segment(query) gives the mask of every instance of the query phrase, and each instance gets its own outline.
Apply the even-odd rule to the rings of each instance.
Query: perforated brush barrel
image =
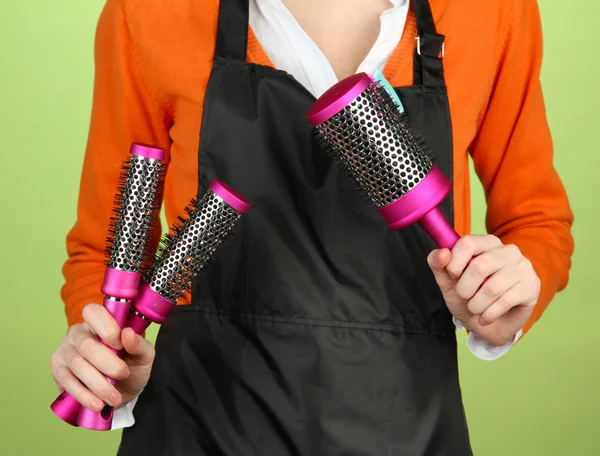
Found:
[[[368,195],[372,203],[377,207],[383,207],[401,198],[414,188],[431,172],[433,165],[420,135],[410,126],[407,116],[401,113],[393,100],[382,86],[372,81],[357,97],[331,118],[317,125],[314,130],[321,146]]]
[[[210,185],[208,190],[199,201],[193,201],[186,209],[186,218],[180,218],[181,224],[174,226],[169,235],[165,236],[161,242],[154,265],[146,274],[137,299],[133,302],[134,314],[130,316],[127,324],[140,334],[151,322],[162,324],[166,320],[177,300],[190,288],[192,279],[203,270],[211,260],[219,246],[234,232],[242,216],[249,210],[250,206],[238,193],[221,181],[214,180]]]
[[[412,126],[407,115],[399,107],[385,88],[365,73],[359,73],[337,83],[318,99],[309,112],[307,117],[322,148],[368,198],[384,218],[392,229],[402,229],[417,221],[440,246],[453,246],[459,237],[437,207],[451,189],[451,181],[433,164],[433,157],[420,133]]]
[[[108,262],[104,280],[101,288],[106,297],[133,299],[137,295],[140,276],[151,266],[152,250],[152,234],[155,228],[160,207],[165,166],[162,162],[166,155],[166,150],[156,147],[135,143],[130,148],[131,155],[129,161],[123,165],[109,227],[105,253]]]
[[[199,202],[193,202],[190,208],[186,209],[188,215],[180,229],[176,230],[174,236],[167,241],[154,265],[145,277],[146,283],[157,293],[164,298],[174,302],[186,291],[193,276],[199,272],[209,260],[219,245],[233,230],[242,214],[231,207],[218,195],[209,190]]]
[[[159,189],[163,172],[163,165],[161,161],[143,156],[132,155],[126,167],[127,173],[118,198],[122,200],[116,204],[120,209],[117,217],[112,219],[111,234],[112,239],[109,243],[109,261],[108,266],[113,269],[130,272],[139,272],[147,254],[147,237],[152,227],[152,219],[157,207],[156,195]]]

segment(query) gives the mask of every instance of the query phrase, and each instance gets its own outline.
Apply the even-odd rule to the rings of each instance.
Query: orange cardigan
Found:
[[[447,36],[444,62],[453,124],[456,230],[465,235],[470,227],[470,206],[468,154],[472,157],[487,200],[487,229],[507,243],[515,243],[532,262],[542,282],[542,292],[534,313],[524,329],[524,333],[537,321],[555,294],[566,286],[573,247],[571,232],[573,217],[565,191],[552,163],[553,151],[539,78],[542,56],[542,38],[539,11],[535,0],[473,2],[469,0],[430,0],[439,32]],[[62,293],[69,325],[80,322],[82,308],[90,302],[102,302],[100,287],[104,272],[104,246],[116,182],[122,162],[127,159],[130,143],[136,141],[158,145],[168,150],[169,169],[166,180],[164,205],[168,224],[172,223],[196,192],[197,178],[199,129],[204,95],[210,72],[216,33],[218,0],[181,0],[148,2],[143,0],[108,0],[99,21],[95,49],[96,73],[91,124],[82,175],[76,223],[67,236],[68,259],[63,268],[65,280]],[[416,33],[415,15],[410,11],[401,41],[384,69],[385,76],[394,86],[411,85]],[[265,65],[272,65],[250,29],[247,61]]]

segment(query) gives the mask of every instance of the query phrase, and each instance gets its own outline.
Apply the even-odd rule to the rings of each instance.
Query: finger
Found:
[[[104,376],[99,371],[80,355],[76,354],[69,360],[68,367],[73,374],[98,398],[108,404],[114,407],[119,405],[122,400],[121,395],[114,386],[110,384]]]
[[[72,396],[81,404],[85,407],[98,412],[102,410],[105,404],[78,380],[66,365],[62,365],[53,375],[56,383],[60,386],[61,389]]]
[[[480,325],[485,326],[490,325],[506,314],[514,308],[520,306],[524,306],[523,312],[527,310],[532,303],[529,294],[528,286],[526,282],[521,281],[505,292],[491,305],[481,314],[478,321]]]
[[[123,349],[120,338],[121,329],[113,317],[104,306],[97,304],[90,304],[85,306],[82,312],[82,317],[92,330],[96,334],[111,347],[117,350]]]
[[[438,249],[433,251],[428,255],[427,260],[428,264],[434,275],[436,281],[442,293],[448,293],[453,287],[455,282],[448,274],[446,268],[451,258],[450,250],[446,249]]]
[[[74,336],[73,343],[78,354],[102,373],[116,380],[121,380],[127,378],[130,374],[129,369],[125,361],[124,361],[96,338],[90,336],[86,333],[82,333]]]
[[[467,300],[473,298],[481,287],[486,289],[485,295],[495,292],[502,293],[519,281],[519,275],[516,271],[520,253],[516,253],[512,246],[501,246],[493,248],[483,253],[472,259],[462,274],[456,285],[456,290],[459,296]],[[501,295],[495,294],[492,301],[487,302],[490,304]],[[497,274],[501,274],[494,279],[494,284],[488,284]],[[509,279],[513,281],[508,286],[504,281]],[[485,280],[485,285],[482,286]]]
[[[468,235],[461,238],[456,244],[452,250],[451,260],[447,267],[448,272],[451,277],[455,279],[460,278],[472,257],[476,256],[493,248],[502,245],[501,241],[497,237],[489,235],[482,236],[480,235]]]
[[[516,268],[508,267],[503,268],[493,273],[485,283],[481,285],[482,278],[473,279],[467,277],[470,267],[470,265],[457,284],[457,291],[460,295],[469,300],[467,306],[470,312],[476,315],[480,315],[501,297],[505,293],[517,284],[520,280],[520,276]],[[463,280],[470,282],[463,283]]]
[[[122,342],[125,350],[129,356],[128,358],[131,363],[142,364],[148,364],[153,362],[155,351],[151,342],[137,334],[130,328],[125,328],[122,332]]]

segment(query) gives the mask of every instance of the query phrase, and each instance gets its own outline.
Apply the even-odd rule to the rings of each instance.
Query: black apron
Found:
[[[124,430],[119,456],[339,456],[438,455],[461,456],[471,454],[459,385],[455,328],[425,258],[434,245],[418,226],[392,232],[376,210],[368,206],[315,142],[305,116],[316,99],[289,74],[269,67],[247,63],[248,0],[221,0],[214,65],[205,97],[199,152],[199,192],[204,193],[215,176],[229,183],[254,204],[241,229],[223,249],[204,277],[194,282],[192,305],[177,307],[159,332],[152,375],[134,410],[136,425]],[[415,53],[414,86],[396,89],[410,117],[431,145],[439,166],[448,177],[452,176],[451,122],[440,54],[443,36],[437,34],[427,0],[413,0],[420,37],[420,53]],[[443,203],[443,212],[452,219],[452,196]]]

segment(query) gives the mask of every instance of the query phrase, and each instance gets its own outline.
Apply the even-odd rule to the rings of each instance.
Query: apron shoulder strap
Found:
[[[445,36],[437,33],[437,32],[430,5],[428,0],[413,0],[413,4],[417,25],[418,34],[417,41],[417,48],[414,60],[414,73],[415,79],[414,84],[418,84],[428,86],[445,86],[445,81],[443,73],[443,66],[442,62],[443,58]]]
[[[220,0],[216,42],[214,58],[218,59],[237,60],[246,61],[248,37],[249,17],[249,0]]]

